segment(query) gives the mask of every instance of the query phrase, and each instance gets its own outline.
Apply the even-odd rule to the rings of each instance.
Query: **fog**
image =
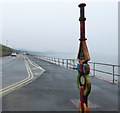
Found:
[[[2,24],[1,33],[2,40],[0,40],[0,43],[7,45],[11,47],[19,49],[23,49],[42,52],[47,51],[66,52],[77,53],[79,45],[79,37],[80,39],[79,32],[79,22],[78,20],[80,13],[78,6],[79,2],[73,2],[69,1],[63,2],[54,2],[56,1],[49,2],[45,1],[47,2],[18,2],[20,3],[14,2],[7,2],[0,5],[2,10],[1,15],[2,13],[2,18],[1,22]],[[85,13],[87,19],[86,22],[86,33],[87,43],[90,53],[114,55],[117,56],[118,52],[118,3],[116,2],[86,2]]]

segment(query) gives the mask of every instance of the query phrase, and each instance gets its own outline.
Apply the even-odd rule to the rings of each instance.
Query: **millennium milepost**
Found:
[[[79,63],[77,65],[78,74],[77,79],[77,84],[78,88],[80,91],[80,113],[87,113],[89,112],[88,101],[88,95],[90,94],[91,90],[91,84],[89,76],[90,70],[90,64],[89,66],[88,62],[90,59],[90,58],[86,42],[87,39],[85,37],[85,22],[86,20],[84,11],[86,10],[84,9],[86,5],[85,3],[82,3],[77,6],[80,8],[80,19],[79,17],[80,24],[80,44],[78,53],[78,57],[77,58]]]

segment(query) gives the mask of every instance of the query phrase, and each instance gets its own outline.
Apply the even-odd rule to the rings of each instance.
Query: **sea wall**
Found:
[[[11,55],[12,51],[0,51],[0,57],[7,56]]]
[[[0,43],[0,57],[4,56],[8,56],[11,55],[12,51],[16,51],[15,50],[11,48],[4,45],[1,45]]]

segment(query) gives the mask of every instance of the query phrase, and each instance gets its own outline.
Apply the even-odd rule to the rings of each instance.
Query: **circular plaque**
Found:
[[[81,76],[80,79],[81,84],[84,85],[85,85],[85,77],[83,76]]]

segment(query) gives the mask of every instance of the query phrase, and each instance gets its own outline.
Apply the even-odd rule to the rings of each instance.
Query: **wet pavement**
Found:
[[[12,57],[10,56],[2,58],[2,88],[4,88],[15,83],[20,81],[21,80],[25,79],[28,75],[25,65],[25,63],[22,55],[18,55],[17,57]]]
[[[45,69],[45,72],[35,80],[32,82],[4,96],[3,95],[2,103],[2,107],[3,111],[78,111],[79,95],[79,91],[78,91],[76,82],[77,76],[77,71],[71,70],[42,60],[29,56],[30,59],[39,65],[44,69]],[[94,77],[91,77],[92,87],[92,91],[90,95],[89,94],[90,110],[92,111],[96,110],[103,111],[117,111],[118,109],[118,85],[103,81]],[[35,69],[34,72],[35,74]]]

